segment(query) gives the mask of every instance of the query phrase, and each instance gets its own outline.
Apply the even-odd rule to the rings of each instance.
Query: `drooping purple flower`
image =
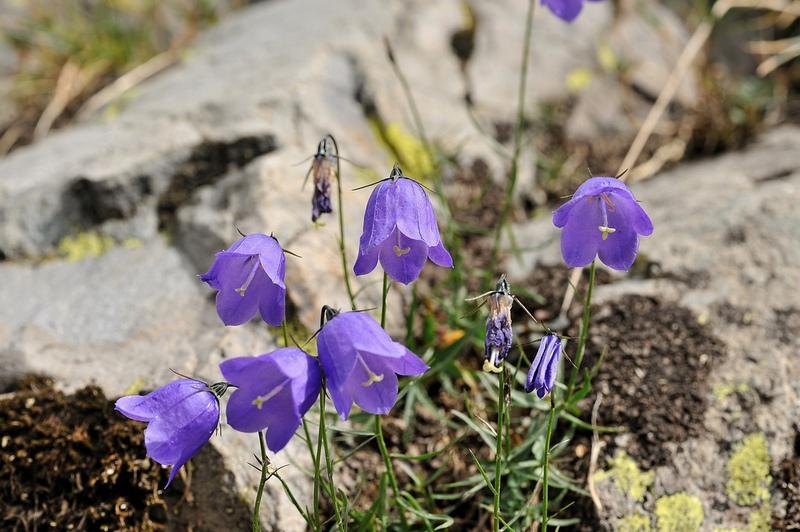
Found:
[[[580,13],[586,0],[541,0],[541,4],[547,7],[558,17],[567,22],[572,22]],[[596,2],[601,0],[587,0]]]
[[[484,371],[493,372],[500,372],[504,361],[507,357],[513,342],[513,333],[511,325],[511,307],[514,301],[513,297],[510,292],[510,286],[503,275],[498,282],[495,290],[488,295],[487,299],[489,306],[489,315],[486,323]]]
[[[323,325],[317,337],[319,359],[326,377],[326,383],[336,409],[342,420],[347,420],[353,402],[367,412],[374,414],[387,414],[396,402],[398,391],[397,375],[418,376],[429,368],[422,360],[401,344],[392,340],[374,319],[365,313],[354,311],[336,314]]]
[[[235,358],[223,361],[220,365],[220,370],[227,381],[237,388],[229,398],[226,411],[228,424],[239,432],[255,432],[266,429],[266,442],[271,451],[278,452],[287,444],[299,426],[303,416],[315,401],[320,391],[321,373],[316,360],[298,348],[287,347],[262,355]]]
[[[647,236],[653,233],[653,224],[648,216],[622,181],[612,177],[593,177],[582,184],[570,200],[555,211],[553,215],[553,222],[556,227],[562,228],[561,241],[562,256],[566,264],[571,267],[580,267],[588,265],[597,255],[605,265],[618,270],[628,270],[635,260],[638,249],[639,235]]]
[[[432,205],[422,186],[403,175],[399,167],[395,166],[389,179],[381,182],[374,189],[367,203],[358,257],[354,267],[355,275],[363,275],[373,271],[379,260],[385,272],[393,279],[405,285],[417,279],[427,259],[440,266],[449,268],[453,267],[453,260],[443,244]]]
[[[332,152],[329,144],[336,144],[329,135],[322,139],[318,145],[317,151],[313,158],[309,174],[313,176],[314,190],[312,197],[312,222],[316,222],[322,213],[328,213],[332,212],[331,196],[331,180],[339,177],[336,172],[336,155]]]
[[[119,398],[115,404],[115,409],[130,419],[149,423],[144,432],[147,456],[160,464],[172,466],[166,486],[169,486],[178,470],[207,443],[219,423],[219,405],[217,397],[205,383],[187,378],[182,378],[163,386],[144,396],[134,395]]]
[[[285,253],[275,238],[262,234],[251,234],[243,237],[226,250],[217,253],[215,260],[208,271],[199,278],[218,291],[216,301],[218,315],[225,325],[239,325],[249,321],[258,311],[264,322],[278,327],[284,319],[285,311]]]
[[[535,390],[538,397],[542,398],[548,394],[554,388],[561,352],[561,340],[559,336],[555,334],[547,334],[542,338],[536,355],[527,376],[525,390],[529,393]]]

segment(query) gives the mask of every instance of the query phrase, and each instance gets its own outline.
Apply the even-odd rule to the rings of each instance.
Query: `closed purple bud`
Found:
[[[648,216],[622,181],[612,177],[593,177],[582,184],[569,201],[557,209],[553,215],[553,222],[556,227],[562,228],[561,241],[562,256],[566,264],[571,267],[580,267],[588,265],[597,255],[602,262],[611,268],[624,271],[628,270],[634,262],[638,250],[639,236],[649,236],[653,231],[653,224]]]
[[[579,14],[582,9],[585,0],[541,0],[541,4],[545,6],[558,17],[567,22],[572,22]],[[601,0],[588,0],[591,1],[603,1]]]
[[[427,259],[440,266],[449,268],[453,267],[453,262],[441,239],[433,207],[423,187],[414,181],[402,175],[402,171],[395,165],[391,178],[380,183],[375,187],[367,203],[362,234],[360,239],[359,254],[353,269],[356,275],[364,275],[372,271],[380,260],[382,267],[389,277],[403,284],[408,284],[418,278]]]
[[[319,359],[326,377],[326,383],[335,407],[341,418],[346,421],[354,402],[365,411],[374,414],[387,414],[395,404],[398,392],[398,375],[419,376],[429,368],[422,360],[398,342],[393,341],[374,319],[362,312],[346,312],[335,315],[324,324],[317,337]]]
[[[535,390],[538,397],[541,398],[545,397],[554,387],[560,359],[561,349],[561,340],[559,336],[555,334],[548,334],[542,338],[536,355],[527,376],[525,390],[529,393]]]
[[[134,395],[119,398],[115,404],[115,409],[130,419],[149,423],[144,432],[147,456],[160,464],[172,466],[166,488],[171,483],[178,470],[207,443],[219,423],[219,405],[217,397],[205,383],[191,379],[183,378],[174,381],[144,396]]]
[[[506,292],[496,292],[488,295],[489,313],[486,324],[484,371],[495,372],[500,372],[504,361],[508,355],[513,341],[513,334],[511,324],[511,307],[513,303],[513,297]]]
[[[282,323],[285,313],[285,254],[275,238],[262,234],[250,234],[240,239],[225,251],[217,252],[215,260],[208,271],[199,278],[218,291],[216,299],[217,313],[225,325],[240,325],[250,320],[258,312],[266,323],[277,327]]]
[[[239,432],[255,432],[267,429],[266,442],[271,451],[278,452],[287,444],[301,423],[302,418],[317,398],[321,385],[321,373],[316,360],[298,348],[288,347],[258,356],[240,357],[223,361],[220,365],[220,370],[227,381],[237,388],[229,398],[226,411],[228,424]]]

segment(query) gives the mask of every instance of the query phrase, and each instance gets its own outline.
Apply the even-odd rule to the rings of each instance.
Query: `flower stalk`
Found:
[[[261,532],[260,513],[260,507],[264,489],[267,479],[267,472],[268,458],[266,452],[264,433],[263,431],[258,431],[257,434],[259,439],[260,453],[260,466],[261,474],[253,510],[252,521],[252,532]]]
[[[503,436],[504,432],[506,408],[505,393],[505,366],[498,375],[498,401],[496,446],[495,467],[494,490],[493,523],[493,528],[494,532],[498,532],[501,518],[500,513],[500,496],[502,483],[503,459]]]
[[[345,230],[343,208],[343,201],[341,179],[340,162],[338,146],[335,139],[332,135],[328,135],[333,144],[336,154],[336,173],[337,193],[339,232],[339,249],[342,262],[343,275],[346,289],[351,306],[351,311],[356,309],[355,298],[350,279],[346,250],[345,239]]]

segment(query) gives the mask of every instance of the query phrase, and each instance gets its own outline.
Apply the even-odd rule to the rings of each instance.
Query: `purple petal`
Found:
[[[598,198],[589,197],[583,199],[572,207],[567,222],[562,230],[561,241],[562,256],[566,264],[570,267],[581,267],[589,264],[596,257],[600,244],[602,235],[599,228],[602,224],[602,218]]]
[[[147,422],[159,416],[162,411],[169,408],[173,404],[181,401],[197,392],[206,388],[204,383],[190,379],[181,378],[169,383],[143,396],[137,395],[126,396],[118,399],[115,404],[115,409],[130,419]]]
[[[243,293],[237,290],[245,287],[246,278],[235,288],[222,288],[217,295],[216,302],[218,315],[225,325],[240,325],[250,320],[255,314],[258,309],[260,299],[269,282],[268,278],[259,265],[255,263],[256,271]]]
[[[622,271],[627,271],[631,266],[635,260],[638,249],[638,235],[629,227],[617,229],[614,233],[609,234],[608,238],[600,242],[598,253],[600,260],[606,265],[614,269]],[[609,224],[614,227],[614,218],[609,212]]]
[[[633,228],[634,231],[640,235],[645,236],[651,235],[653,231],[653,225],[651,220],[639,203],[634,198],[615,192],[609,194],[609,199],[614,205],[616,210],[624,219],[624,224]]]
[[[404,348],[405,352],[404,355],[398,358],[388,357],[383,358],[383,363],[392,371],[397,374],[407,376],[416,376],[422,374],[430,368],[422,359],[410,351]]]
[[[363,251],[367,252],[372,248],[379,246],[393,231],[396,223],[394,211],[394,184],[390,181],[385,181],[378,184],[373,190],[368,201],[365,213],[361,242]]]
[[[401,178],[395,184],[395,193],[396,223],[398,230],[412,240],[420,240],[424,242],[430,247],[436,246],[441,240],[434,211],[429,198],[422,187],[411,179]]]
[[[243,284],[253,267],[253,257],[248,255],[244,255],[227,251],[216,253],[215,259],[208,272],[200,275],[200,279],[216,290],[238,288]]]
[[[343,387],[356,361],[356,350],[351,341],[347,329],[347,320],[342,320],[343,316],[351,313],[339,314],[325,324],[317,337],[318,356],[326,377],[329,389],[339,389]]]
[[[429,248],[428,253],[428,258],[435,264],[442,267],[449,268],[453,268],[453,260],[449,252],[445,248],[441,240],[437,245]]]
[[[374,414],[387,414],[396,402],[398,390],[398,382],[395,373],[378,357],[364,354],[359,356],[359,360],[356,364],[348,380],[347,388],[354,402],[365,411]]]
[[[380,250],[380,247],[365,248],[365,236],[362,236],[358,256],[353,268],[354,273],[359,276],[367,274],[374,270],[377,264]]]
[[[259,306],[259,312],[263,321],[271,325],[276,327],[280,326],[284,319],[285,315],[285,287],[272,283],[269,279],[264,284],[264,289],[260,295]]]
[[[397,231],[381,245],[379,259],[384,271],[394,280],[407,285],[418,278],[427,259],[429,246],[423,241],[411,239]]]
[[[353,400],[349,392],[348,388],[344,386],[340,388],[332,388],[328,382],[328,389],[335,408],[339,415],[341,420],[345,421],[348,419]]]
[[[346,337],[350,347],[354,351],[362,351],[378,355],[399,358],[405,354],[405,347],[393,341],[383,328],[368,314],[364,312],[343,312],[328,322],[325,327],[332,325]]]
[[[277,412],[274,414],[275,418],[270,424],[266,434],[266,442],[269,449],[273,452],[278,452],[284,448],[294,435],[301,422],[300,416],[295,417],[288,415],[279,415]]]
[[[542,4],[546,6],[558,17],[567,22],[573,21],[579,14],[582,8],[583,0],[542,0]]]

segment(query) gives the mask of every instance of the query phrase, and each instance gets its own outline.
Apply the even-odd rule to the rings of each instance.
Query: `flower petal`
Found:
[[[368,248],[365,244],[365,236],[362,234],[358,257],[353,268],[354,273],[359,276],[367,274],[374,270],[377,264],[380,250],[380,246]]]
[[[450,254],[446,249],[441,241],[437,245],[429,248],[428,253],[428,258],[435,264],[442,267],[449,268],[453,268],[453,260]]]
[[[542,0],[542,4],[546,6],[558,17],[567,22],[573,21],[579,14],[582,8],[583,0]]]
[[[326,377],[329,389],[339,389],[343,387],[356,361],[356,350],[349,338],[350,334],[347,329],[348,324],[346,319],[342,321],[343,317],[352,313],[345,313],[337,316],[327,322],[317,336],[318,357]]]
[[[199,275],[201,281],[205,282],[214,289],[221,290],[226,288],[231,289],[237,288],[243,284],[253,267],[253,257],[248,255],[244,255],[227,251],[222,251],[215,254],[215,259],[207,273]]]
[[[285,315],[285,300],[286,288],[281,285],[275,284],[268,278],[264,284],[264,288],[260,295],[259,306],[259,312],[263,321],[275,327],[280,326],[284,319]]]
[[[561,241],[562,256],[566,264],[570,267],[581,267],[589,264],[596,256],[601,240],[601,234],[599,227],[603,224],[599,204],[600,198],[588,197],[578,202],[571,210],[567,222],[562,230]]]
[[[424,241],[429,247],[436,246],[441,240],[436,218],[431,202],[422,186],[412,180],[405,178],[399,178],[395,184],[395,193],[396,225],[399,231],[411,239]]]
[[[384,357],[382,360],[386,367],[397,374],[407,376],[415,376],[420,375],[427,371],[429,367],[422,359],[406,348],[403,348],[405,352],[400,358],[390,357]]]
[[[648,236],[652,234],[653,230],[653,225],[651,220],[639,203],[632,197],[617,192],[609,193],[609,198],[614,205],[616,210],[624,219],[625,225],[632,227],[635,232],[643,236]]]
[[[397,231],[381,245],[379,256],[380,263],[386,273],[393,279],[404,284],[408,284],[417,279],[428,257],[428,246],[424,241],[411,239]]]
[[[247,322],[256,314],[263,292],[269,281],[259,264],[255,262],[256,271],[246,288],[247,277],[235,288],[226,287],[221,289],[217,294],[216,303],[218,315],[226,326],[240,325]],[[239,291],[244,288],[244,292]]]
[[[379,246],[392,232],[396,225],[394,202],[394,187],[392,181],[385,181],[378,184],[373,190],[368,201],[365,213],[361,242],[361,250],[366,254],[372,248]]]
[[[384,362],[381,358],[366,354],[359,354],[360,360],[356,364],[348,380],[347,388],[354,402],[365,411],[374,414],[387,414],[391,409],[396,401],[398,392],[398,383],[396,375]]]
[[[115,404],[115,409],[127,417],[134,420],[148,422],[158,417],[163,410],[170,408],[170,405],[177,403],[199,391],[208,388],[204,382],[183,378],[171,382],[143,396],[137,395],[126,396],[118,399]]]
[[[267,447],[273,452],[278,452],[284,448],[294,435],[301,422],[300,416],[292,416],[285,412],[281,416],[279,411],[270,413],[274,418],[270,423],[266,435],[266,439]],[[274,404],[272,408],[280,408],[280,404]]]

